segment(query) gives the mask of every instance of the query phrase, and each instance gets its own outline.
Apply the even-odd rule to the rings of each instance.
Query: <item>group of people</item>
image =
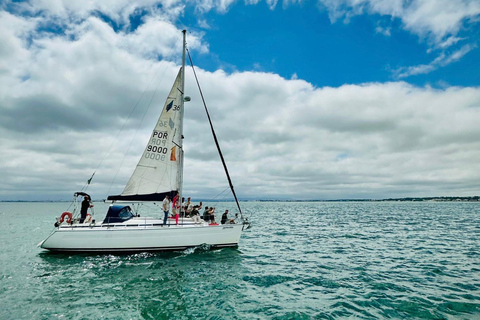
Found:
[[[187,202],[185,202],[185,198],[182,197],[182,204],[178,200],[179,197],[178,192],[171,202],[167,194],[163,200],[162,207],[164,214],[163,226],[167,224],[167,220],[170,212],[170,208],[172,208],[172,217],[175,218],[176,224],[178,224],[179,217],[193,218],[194,223],[202,224],[202,220],[209,223],[211,225],[218,225],[215,220],[215,207],[206,207],[201,218],[200,215],[200,211],[204,205],[200,201],[198,205],[193,205],[190,197],[187,198]],[[80,223],[83,223],[87,217],[87,210],[93,207],[89,196],[85,194],[81,207],[81,211]],[[221,224],[231,224],[235,223],[235,219],[229,219],[228,216],[229,211],[226,209],[221,218]]]
[[[182,203],[178,202],[179,198],[178,192],[177,194],[170,202],[169,195],[166,195],[163,201],[162,206],[164,213],[164,219],[163,224],[166,225],[167,221],[170,211],[170,206],[172,209],[172,215],[175,219],[177,225],[179,217],[193,218],[194,223],[202,224],[202,217],[203,221],[207,222],[211,225],[219,225],[215,221],[215,207],[206,207],[201,218],[200,215],[200,211],[204,205],[200,201],[198,205],[193,205],[189,196],[186,202],[184,197],[182,197]],[[235,223],[235,219],[228,219],[228,210],[225,210],[222,216],[221,220],[221,224],[231,223]]]

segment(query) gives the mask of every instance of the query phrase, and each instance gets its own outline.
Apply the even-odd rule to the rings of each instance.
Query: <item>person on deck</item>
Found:
[[[198,210],[198,207],[199,206],[195,205],[192,210],[190,214],[192,219],[195,224],[201,224],[200,214]]]
[[[163,201],[162,207],[163,207],[164,214],[164,218],[163,225],[166,225],[167,220],[169,212],[170,202],[169,197],[170,196],[166,195]]]
[[[210,207],[209,213],[209,217],[210,223],[215,223],[215,209],[217,208],[213,207]]]
[[[204,221],[208,222],[209,220],[209,208],[210,207],[206,206],[203,214],[203,217],[202,217]]]
[[[89,208],[93,207],[93,204],[91,204],[90,199],[88,195],[85,195],[81,205],[81,212],[80,223],[83,223],[85,220],[87,216],[88,207]]]
[[[180,208],[179,199],[179,194],[178,191],[172,202],[173,214],[175,218],[176,224],[177,225],[178,225],[179,213]]]
[[[185,205],[185,213],[187,217],[190,216],[191,212],[193,209],[193,204],[191,203],[191,199],[189,196]]]
[[[222,214],[221,220],[221,224],[225,224],[227,222],[228,218],[228,210],[224,210],[226,211]]]

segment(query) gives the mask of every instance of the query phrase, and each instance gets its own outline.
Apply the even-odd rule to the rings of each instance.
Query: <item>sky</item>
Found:
[[[480,0],[329,0],[241,1],[111,0],[97,1],[33,0],[0,2],[0,174],[2,181],[0,200],[68,200],[95,174],[88,189],[93,199],[102,199],[122,191],[140,157],[181,64],[182,29],[187,29],[187,43],[238,198],[245,200],[296,200],[373,199],[446,196],[474,196],[480,193]],[[186,94],[192,98],[185,106],[184,148],[185,152],[184,195],[197,199],[231,200],[231,193],[210,133],[192,71],[189,66],[186,71]]]

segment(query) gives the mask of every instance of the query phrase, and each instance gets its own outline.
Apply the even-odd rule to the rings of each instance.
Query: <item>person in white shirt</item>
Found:
[[[189,197],[188,196],[187,201],[185,205],[185,208],[186,216],[190,216],[191,213],[193,209],[193,204],[191,202],[191,198]]]
[[[197,224],[201,224],[201,220],[199,210],[198,212],[198,207],[199,206],[195,205],[192,210],[191,213],[191,217],[194,223]]]
[[[162,208],[163,206],[164,216],[164,221],[163,225],[166,225],[167,220],[169,212],[170,202],[169,197],[170,196],[166,195],[163,201]]]

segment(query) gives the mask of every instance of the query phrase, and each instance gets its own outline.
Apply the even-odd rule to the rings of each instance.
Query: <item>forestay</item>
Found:
[[[121,195],[109,196],[107,200],[142,201],[162,201],[167,193],[172,196],[181,189],[182,170],[181,163],[183,157],[182,150],[182,132],[181,128],[182,122],[183,103],[182,80],[182,69],[180,69],[160,116],[141,158]]]

